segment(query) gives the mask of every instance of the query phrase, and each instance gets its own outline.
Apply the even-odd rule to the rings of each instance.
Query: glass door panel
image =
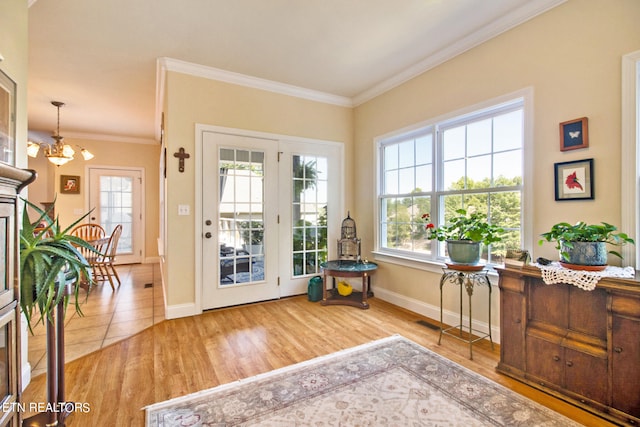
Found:
[[[264,280],[264,191],[263,187],[264,169],[264,152],[239,149],[221,148],[219,154],[219,165],[220,199],[218,217],[218,236],[220,248],[220,285],[224,286]]]
[[[292,205],[292,244],[293,270],[291,274],[295,277],[318,274],[320,270],[320,263],[327,261],[327,199],[327,159],[323,157],[294,155],[292,159],[292,192],[293,196]]]

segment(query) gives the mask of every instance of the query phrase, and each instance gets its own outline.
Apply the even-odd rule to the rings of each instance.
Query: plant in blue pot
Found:
[[[501,234],[505,231],[503,228],[488,222],[486,215],[479,212],[473,212],[463,209],[459,209],[455,211],[457,215],[452,218],[444,225],[437,227],[429,221],[430,217],[429,214],[425,214],[421,217],[428,222],[425,227],[427,231],[427,238],[431,240],[445,241],[447,245],[447,253],[452,263],[464,265],[475,265],[479,263],[483,244],[487,246],[491,244],[502,240]]]
[[[555,242],[560,255],[560,263],[569,268],[580,269],[589,269],[587,267],[594,267],[594,269],[604,269],[607,264],[608,253],[622,259],[622,255],[614,250],[608,250],[608,245],[620,246],[628,244],[635,244],[634,240],[625,233],[617,231],[617,227],[605,222],[598,224],[590,224],[580,221],[572,225],[566,222],[561,222],[553,225],[550,231],[542,234],[539,242],[540,246],[545,242]]]

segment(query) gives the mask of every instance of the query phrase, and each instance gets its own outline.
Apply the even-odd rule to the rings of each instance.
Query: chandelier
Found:
[[[52,163],[57,166],[63,165],[74,159],[75,152],[71,146],[63,143],[63,138],[60,134],[60,107],[64,106],[64,103],[59,101],[51,101],[51,104],[57,108],[57,127],[56,134],[51,137],[55,140],[53,144],[42,144],[30,141],[28,142],[27,149],[27,154],[31,157],[36,157],[40,147],[42,146],[45,157]],[[91,159],[95,156],[87,150],[79,146],[76,146],[82,150],[80,151],[85,161]]]

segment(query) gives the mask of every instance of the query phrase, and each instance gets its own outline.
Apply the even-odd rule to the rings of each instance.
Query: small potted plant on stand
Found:
[[[608,253],[622,259],[622,255],[618,252],[613,250],[607,251],[607,245],[621,246],[627,244],[635,244],[634,240],[625,233],[617,231],[617,227],[604,222],[597,224],[590,224],[580,221],[573,225],[566,222],[561,222],[553,225],[550,231],[542,234],[539,242],[540,246],[545,242],[555,242],[560,255],[560,263],[568,268],[587,270],[601,270],[606,269]]]
[[[262,222],[256,221],[244,221],[240,225],[242,232],[243,248],[248,254],[255,255],[263,254],[263,249],[264,231]]]
[[[83,278],[91,286],[91,267],[76,247],[84,247],[95,252],[92,245],[80,238],[69,234],[69,231],[86,217],[89,212],[65,229],[61,229],[57,217],[54,221],[48,216],[53,208],[53,204],[45,211],[25,200],[20,237],[20,304],[31,332],[35,313],[39,314],[38,322],[47,323],[47,386],[48,410],[25,420],[25,425],[64,425],[64,420],[71,412],[64,397],[64,315],[71,295],[75,296],[75,309],[80,314],[79,289]],[[30,206],[40,215],[33,224],[29,219],[26,206]]]
[[[488,246],[493,243],[498,242],[502,240],[500,234],[504,232],[504,228],[488,223],[485,215],[478,212],[471,213],[464,209],[459,209],[455,211],[458,215],[452,219],[446,224],[436,228],[434,224],[430,222],[425,226],[428,239],[435,239],[439,241],[446,241],[447,245],[447,252],[452,263],[462,265],[477,265],[480,259],[482,244]],[[421,217],[425,220],[429,221],[429,214],[425,214]]]

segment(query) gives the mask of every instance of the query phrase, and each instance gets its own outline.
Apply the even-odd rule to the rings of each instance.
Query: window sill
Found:
[[[441,275],[446,265],[444,262],[435,261],[416,258],[406,255],[392,254],[384,252],[374,251],[372,252],[375,261],[383,262],[435,273]],[[491,268],[488,273],[491,284],[494,286],[498,286],[498,276],[495,270]]]

